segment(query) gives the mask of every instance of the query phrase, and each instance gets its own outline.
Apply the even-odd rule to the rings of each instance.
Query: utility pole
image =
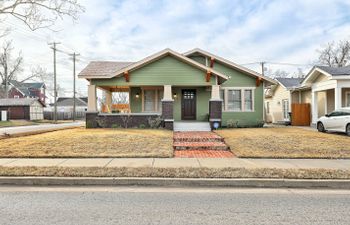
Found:
[[[75,121],[76,115],[76,64],[75,66],[76,62],[76,56],[78,56],[81,54],[77,54],[74,52],[73,54],[69,54],[72,56],[73,62],[73,121]]]
[[[54,73],[54,117],[54,122],[57,123],[57,81],[56,76],[57,78],[56,71],[56,52],[57,50],[56,45],[61,43],[58,42],[53,42],[48,44],[52,46],[51,48],[53,49],[53,57]]]
[[[262,75],[264,76],[265,67],[264,66],[266,62],[262,62],[260,63],[261,65]]]

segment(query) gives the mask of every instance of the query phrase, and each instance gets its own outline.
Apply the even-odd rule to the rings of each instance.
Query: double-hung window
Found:
[[[161,112],[162,108],[162,105],[161,100],[163,97],[163,90],[157,89],[145,89],[144,88],[142,98],[143,96],[143,111],[146,112]]]
[[[254,111],[254,88],[235,88],[226,87],[221,90],[220,94],[221,98],[223,101],[223,111],[242,112],[250,112]]]

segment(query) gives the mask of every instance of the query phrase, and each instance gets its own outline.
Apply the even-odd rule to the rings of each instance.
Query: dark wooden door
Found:
[[[192,89],[185,89],[187,90],[182,90],[182,97],[181,102],[182,114],[181,119],[184,120],[196,120],[196,90]]]

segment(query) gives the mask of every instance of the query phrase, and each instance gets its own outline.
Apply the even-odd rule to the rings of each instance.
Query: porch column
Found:
[[[96,89],[96,85],[88,85],[88,107],[87,111],[92,112],[97,112],[97,100]]]
[[[221,127],[222,113],[222,101],[220,97],[220,86],[218,85],[212,85],[211,90],[211,98],[209,101],[209,121],[212,129],[217,129],[215,128]]]
[[[105,103],[108,107],[108,109],[111,113],[112,109],[112,92],[106,90],[105,93],[105,98],[106,96],[105,101]]]
[[[334,95],[335,97],[334,102],[335,110],[339,110],[342,106],[342,88],[338,87],[337,86],[334,90]]]
[[[171,85],[164,85],[164,93],[162,101],[162,117],[164,121],[164,125],[165,129],[173,130],[174,117],[173,116],[173,108],[174,100],[172,97],[172,89]]]
[[[311,98],[312,96],[312,123],[315,124],[316,124],[318,117],[318,106],[317,93],[316,91],[312,91]]]
[[[88,85],[88,106],[86,114],[86,128],[97,128],[98,126],[97,120],[98,118],[97,104],[96,87],[95,85]]]

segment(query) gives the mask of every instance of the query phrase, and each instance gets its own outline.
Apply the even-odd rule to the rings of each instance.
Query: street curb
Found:
[[[294,188],[317,189],[346,189],[350,190],[350,180],[328,180],[324,179],[320,180],[304,179],[267,179],[251,178],[229,179],[220,179],[212,178],[214,179],[191,178],[148,178],[126,177],[125,178],[119,177],[118,178],[114,177],[0,177],[0,185],[15,185],[22,186],[20,185],[41,186],[71,186],[75,185],[80,186],[88,185],[119,186],[141,186],[176,187],[228,187],[237,188],[241,187],[252,188]]]

